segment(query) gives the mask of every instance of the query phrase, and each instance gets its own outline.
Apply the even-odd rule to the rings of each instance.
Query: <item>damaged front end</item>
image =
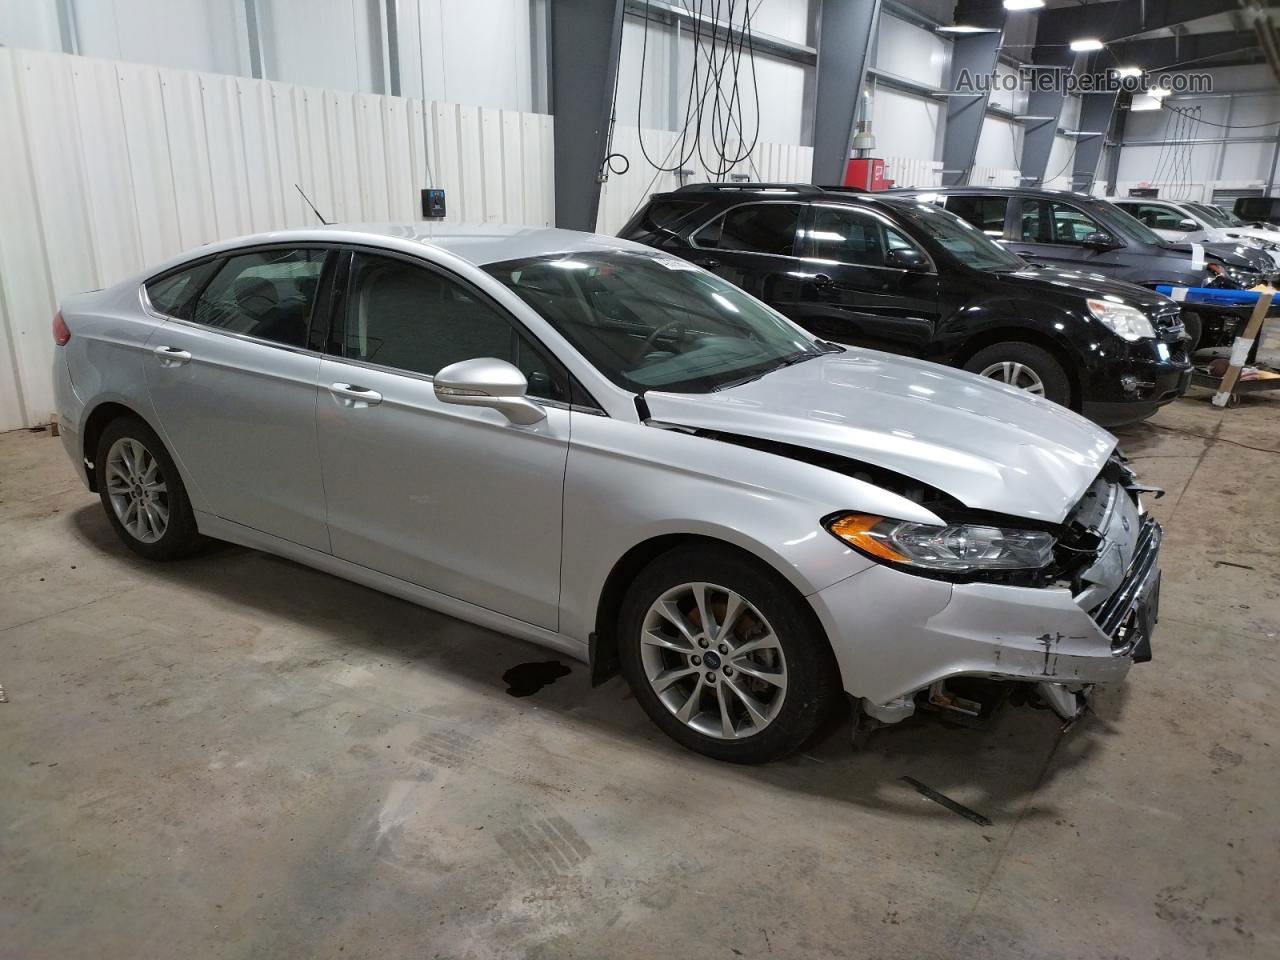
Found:
[[[863,716],[879,724],[898,722],[920,710],[935,711],[966,725],[983,722],[1004,700],[1049,708],[1070,724],[1084,714],[1094,685],[1120,682],[1134,663],[1151,659],[1151,636],[1158,615],[1160,526],[1143,508],[1140,494],[1161,492],[1139,484],[1121,457],[1114,455],[1062,523],[1051,527],[1056,539],[1052,561],[1040,570],[1011,571],[998,577],[936,579],[877,565],[810,598],[829,629],[842,632],[836,653],[847,685]],[[935,500],[931,507],[950,523],[963,519],[969,512]]]

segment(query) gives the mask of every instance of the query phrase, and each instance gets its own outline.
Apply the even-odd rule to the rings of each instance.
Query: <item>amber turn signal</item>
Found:
[[[884,539],[873,532],[874,528],[883,522],[883,518],[871,515],[853,514],[846,514],[831,522],[828,529],[840,539],[871,555],[896,563],[911,563],[912,559],[896,550]]]

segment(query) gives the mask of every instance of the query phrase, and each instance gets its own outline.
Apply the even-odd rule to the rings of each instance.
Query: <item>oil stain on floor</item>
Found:
[[[501,677],[508,686],[506,692],[513,697],[527,697],[571,672],[570,668],[557,660],[522,663],[507,670]]]

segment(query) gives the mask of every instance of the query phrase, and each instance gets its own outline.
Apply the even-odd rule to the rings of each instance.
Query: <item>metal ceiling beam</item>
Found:
[[[988,76],[995,70],[1002,43],[1006,12],[1000,0],[962,0],[956,6],[956,19],[968,25],[990,29],[994,32],[957,35],[953,43],[949,89],[956,92],[964,75],[974,78]],[[947,186],[967,183],[970,171],[974,163],[990,96],[989,86],[985,92],[972,96],[954,96],[948,98],[943,140],[943,184]]]
[[[551,50],[549,88],[556,150],[554,160],[555,220],[557,227],[595,231],[601,190],[600,176],[607,149],[610,117],[621,44],[624,0],[552,0],[548,27]]]
[[[1124,65],[1140,66],[1148,70],[1163,70],[1198,65],[1249,62],[1261,59],[1262,53],[1257,41],[1257,35],[1251,31],[1231,31],[1125,41],[1112,44],[1109,51]]]
[[[819,14],[814,129],[813,182],[821,184],[842,184],[852,144],[854,128],[868,65],[870,45],[877,34],[882,0],[823,0]]]
[[[698,30],[709,39],[713,33],[717,42],[730,41],[736,44],[744,42],[745,34],[737,24],[731,25],[706,15],[700,15],[668,0],[625,0],[625,11],[627,15],[643,19],[647,16],[651,21],[669,25],[674,24]],[[753,29],[751,33],[751,47],[756,54],[762,54],[789,61],[809,65],[816,64],[818,51],[813,47],[773,35],[760,33]]]
[[[1142,36],[1153,31],[1169,29],[1212,15],[1238,12],[1239,0],[1120,0],[1114,2],[1058,7],[1040,11],[1038,42],[1065,41],[1091,35],[1109,43]],[[1099,35],[1097,25],[1106,25],[1105,34]]]

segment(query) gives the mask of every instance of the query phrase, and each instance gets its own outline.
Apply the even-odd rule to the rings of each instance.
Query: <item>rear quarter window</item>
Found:
[[[168,316],[182,317],[191,300],[213,273],[220,261],[207,261],[191,268],[174,272],[150,281],[145,284],[148,299],[155,311]]]
[[[652,202],[621,234],[624,238],[643,243],[653,243],[665,237],[669,238],[676,225],[695,212],[707,205],[703,202],[694,200],[678,200],[664,199]]]

